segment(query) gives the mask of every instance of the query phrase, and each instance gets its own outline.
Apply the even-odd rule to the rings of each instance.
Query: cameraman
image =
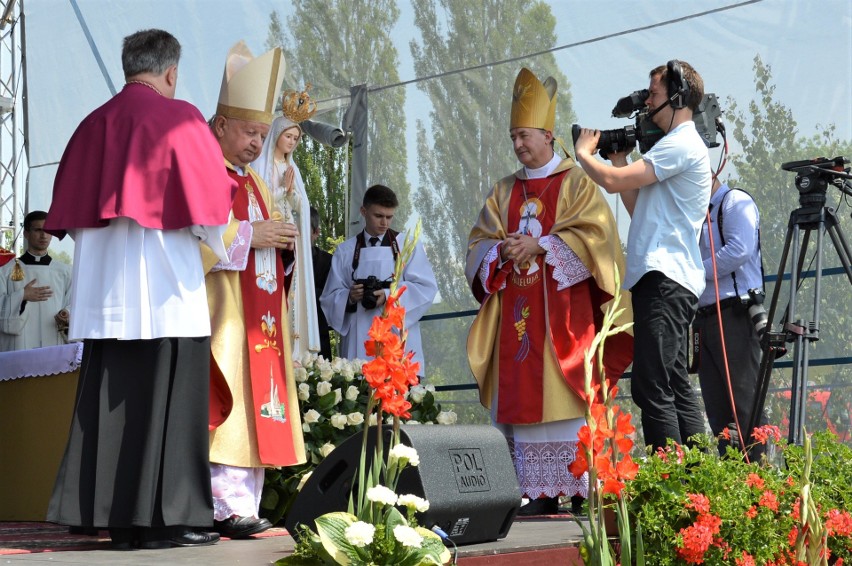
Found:
[[[711,190],[711,170],[708,151],[691,118],[703,97],[703,81],[698,73],[686,62],[670,61],[667,65],[654,68],[650,74],[649,96],[645,102],[653,122],[666,135],[638,161],[628,164],[625,153],[609,154],[613,168],[593,158],[600,135],[599,131],[584,129],[575,144],[577,158],[589,176],[610,193],[620,193],[624,204],[632,218],[627,241],[627,268],[623,286],[631,290],[634,315],[634,360],[631,387],[632,397],[641,410],[644,439],[647,446],[664,447],[669,439],[682,443],[705,430],[699,399],[688,381],[686,348],[688,328],[695,314],[698,298],[706,287],[698,241]]]
[[[404,235],[391,230],[390,226],[398,205],[398,199],[391,189],[382,185],[374,185],[365,192],[360,211],[366,223],[363,231],[340,244],[333,254],[331,268],[320,302],[330,327],[341,335],[340,357],[366,359],[365,342],[374,317],[382,312],[394,271],[395,262],[404,241]],[[419,362],[422,374],[424,365],[419,326],[419,320],[429,309],[437,292],[436,280],[422,244],[418,242],[412,256],[404,268],[399,285],[407,287],[399,302],[406,310],[405,324],[408,333],[406,349],[414,352],[413,360]]]
[[[751,434],[745,430],[750,421],[757,384],[761,354],[760,339],[748,310],[751,290],[758,290],[762,301],[763,278],[759,232],[759,213],[754,200],[744,191],[732,188],[715,180],[710,201],[710,227],[705,223],[701,233],[700,248],[706,274],[707,287],[700,297],[693,329],[699,334],[699,376],[702,394],[709,423],[714,435],[719,435],[725,427],[734,422],[731,394],[736,407],[737,419],[744,435]],[[708,231],[712,232],[719,292],[719,307],[731,380],[729,386],[721,342],[721,334],[718,320],[713,266]],[[764,445],[759,444],[748,452],[752,460],[762,454]],[[719,442],[720,452],[723,456],[728,442]],[[752,441],[747,438],[745,444],[749,445]]]

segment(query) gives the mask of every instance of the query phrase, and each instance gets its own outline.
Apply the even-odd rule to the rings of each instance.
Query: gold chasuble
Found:
[[[548,178],[526,179],[523,169],[497,183],[489,195],[469,238],[466,274],[474,294],[482,305],[469,333],[467,350],[471,369],[479,385],[482,404],[490,409],[496,392],[497,408],[496,421],[507,424],[530,424],[584,417],[585,405],[581,397],[584,380],[583,357],[600,326],[603,312],[615,293],[615,265],[624,275],[624,258],[612,214],[597,185],[570,159],[563,160]],[[510,261],[500,266],[498,260],[483,266],[483,260],[491,249],[514,231],[537,236],[557,235],[575,254],[593,277],[559,290],[553,267],[540,254],[532,264],[519,266]],[[622,333],[606,340],[604,363],[608,379],[615,383],[632,360],[632,333]],[[617,321],[619,325],[632,321],[629,292],[623,292],[621,306],[625,310]],[[482,287],[480,272],[487,270],[487,290]]]
[[[228,394],[217,396],[211,383],[211,422],[225,420],[210,432],[210,462],[239,467],[281,467],[305,462],[305,456],[296,385],[294,380],[286,304],[284,268],[280,254],[274,249],[249,249],[247,266],[242,271],[228,270],[209,272],[217,260],[209,249],[202,247],[212,331],[211,342],[211,382],[224,379],[233,401],[233,408],[215,406],[217,399],[226,399]],[[273,200],[263,181],[247,166],[247,176],[239,175],[226,160],[229,174],[239,185],[225,239],[225,247],[248,246],[249,242],[237,241],[239,222],[269,219]]]

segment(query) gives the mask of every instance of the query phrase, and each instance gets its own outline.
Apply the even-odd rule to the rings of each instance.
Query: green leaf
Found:
[[[358,519],[354,516],[344,512],[333,512],[318,517],[315,521],[318,534],[322,542],[323,547],[335,561],[338,565],[345,566],[353,562],[361,562],[355,547],[346,539],[344,531]]]

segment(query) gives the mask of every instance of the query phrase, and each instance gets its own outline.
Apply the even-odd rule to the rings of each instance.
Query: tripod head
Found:
[[[821,157],[810,160],[792,161],[781,164],[781,169],[797,173],[795,184],[800,194],[799,199],[801,207],[823,207],[826,201],[826,192],[829,184],[833,185],[846,194],[852,196],[852,191],[847,180],[852,178],[849,172],[850,168],[843,166],[850,161],[841,155],[831,159]]]

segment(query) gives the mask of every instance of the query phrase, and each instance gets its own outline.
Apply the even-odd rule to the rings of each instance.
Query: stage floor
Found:
[[[281,530],[275,529],[282,532],[251,540],[224,540],[213,546],[189,549],[179,548],[160,550],[112,551],[106,540],[90,537],[92,548],[87,550],[51,551],[0,555],[0,564],[21,563],[31,565],[150,565],[195,564],[211,566],[254,565],[268,565],[292,552],[294,545],[292,538]],[[581,528],[569,515],[523,519],[515,522],[506,538],[493,542],[459,547],[458,562],[461,566],[500,565],[544,566],[581,564],[576,547],[581,537]],[[0,523],[0,535],[4,524]]]

